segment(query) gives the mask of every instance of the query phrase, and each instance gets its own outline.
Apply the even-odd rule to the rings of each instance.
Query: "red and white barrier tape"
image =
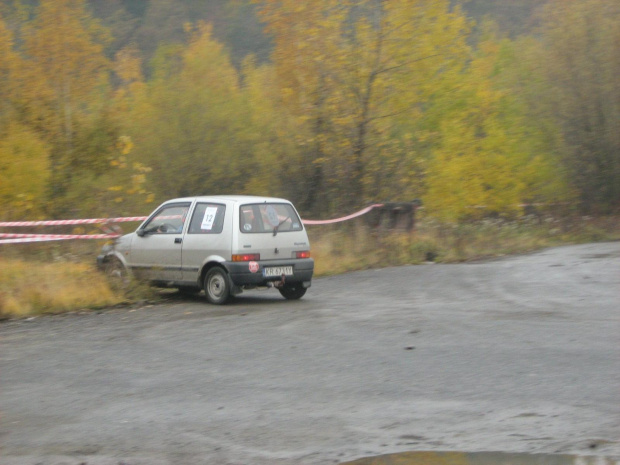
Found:
[[[19,243],[38,242],[62,240],[81,239],[112,239],[118,237],[118,234],[103,234],[81,235],[65,235],[43,234],[20,234],[0,233],[0,244],[11,243]]]
[[[22,234],[6,233],[0,233],[0,238],[14,239],[23,238],[45,238],[62,240],[63,239],[103,239],[114,238],[120,236],[117,234],[82,234],[78,235],[76,234],[72,235],[66,234],[36,234],[26,233]]]
[[[367,213],[374,208],[381,207],[384,205],[382,204],[374,204],[363,209],[357,212],[347,216],[339,218],[328,220],[302,220],[303,223],[309,225],[318,225],[331,224],[346,221],[363,215]]]
[[[26,233],[22,234],[4,233],[0,233],[0,244],[13,243],[21,243],[51,241],[78,239],[113,239],[119,237],[120,234],[75,234],[71,235],[67,234],[32,234]],[[80,225],[87,224],[98,224],[105,225],[111,223],[144,221],[147,217],[121,217],[117,218],[82,219],[66,220],[25,221],[13,222],[0,222],[0,227],[16,227],[49,226]],[[319,225],[332,224],[346,221],[363,215],[375,208],[383,206],[383,204],[374,204],[350,215],[343,217],[327,220],[301,220],[305,225]]]
[[[0,222],[0,227],[18,227],[41,226],[77,225],[84,224],[103,224],[107,223],[130,222],[144,221],[147,217],[120,217],[120,218],[92,219],[56,220],[36,221],[6,222]]]
[[[0,244],[21,243],[45,242],[49,241],[60,240],[68,240],[66,239],[60,239],[38,238],[24,238],[22,239],[0,239]]]
[[[115,234],[107,228],[102,228],[110,233],[105,234],[80,234],[66,235],[50,234],[18,234],[0,233],[0,244],[17,243],[25,243],[81,239],[112,239],[117,237],[121,234]],[[110,223],[131,222],[138,222],[143,221],[148,217],[129,217],[109,218],[87,219],[57,220],[33,221],[0,222],[0,227],[21,227],[44,226],[56,226],[73,225],[96,224],[105,225]]]

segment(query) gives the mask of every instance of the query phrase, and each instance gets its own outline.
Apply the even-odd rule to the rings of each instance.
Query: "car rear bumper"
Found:
[[[293,274],[285,276],[285,282],[300,282],[304,284],[304,287],[310,287],[312,277],[314,269],[314,261],[311,257],[307,259],[271,260],[252,262],[225,262],[224,264],[234,285],[238,286],[251,285],[261,286],[270,282],[282,280],[281,276],[266,277],[264,273],[266,267],[278,267],[293,266]],[[252,267],[251,263],[256,264],[258,264],[258,269]]]

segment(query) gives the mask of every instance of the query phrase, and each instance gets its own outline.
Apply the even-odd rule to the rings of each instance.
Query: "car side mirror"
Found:
[[[136,234],[140,237],[144,237],[145,235],[146,234],[144,229],[138,229],[136,232]]]

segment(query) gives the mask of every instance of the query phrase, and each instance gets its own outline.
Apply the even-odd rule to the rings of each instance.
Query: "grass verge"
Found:
[[[115,305],[126,300],[122,292],[115,291],[105,279],[101,279],[97,270],[92,266],[82,263],[47,263],[13,258],[8,260],[0,259],[0,317],[22,317],[50,313],[59,313],[88,308],[97,308]]]
[[[447,224],[424,219],[418,222],[415,230],[410,233],[373,230],[363,226],[348,226],[309,231],[315,263],[315,276],[322,276],[356,270],[430,262],[451,263],[479,260],[535,251],[547,247],[580,243],[620,240],[620,217],[595,218],[591,217],[580,217],[559,219],[531,216],[512,221],[493,219],[463,224]]]
[[[447,225],[422,218],[412,233],[372,230],[360,223],[321,227],[310,227],[309,232],[315,264],[315,278],[356,270],[430,262],[450,263],[484,259],[534,251],[547,247],[579,243],[620,240],[620,217],[606,217],[602,218],[582,217],[558,220],[553,218],[525,217],[515,221],[487,220],[467,224]],[[110,281],[91,264],[100,246],[79,244],[64,244],[42,249],[40,245],[19,251],[14,248],[0,257],[0,318],[17,318],[43,314],[92,309],[156,299],[158,295],[148,286],[137,284],[121,289]]]

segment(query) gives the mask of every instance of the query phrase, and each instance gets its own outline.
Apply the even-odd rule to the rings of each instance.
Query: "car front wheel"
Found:
[[[206,298],[210,303],[218,305],[226,303],[230,297],[230,291],[231,287],[229,278],[225,270],[219,267],[213,267],[207,273],[204,282],[204,287]]]
[[[289,300],[295,300],[299,299],[304,296],[307,290],[301,283],[296,283],[292,284],[287,284],[278,289],[282,296]]]
[[[117,287],[121,289],[126,289],[129,284],[130,279],[127,270],[121,261],[114,257],[112,257],[105,261],[104,267],[104,271],[106,275],[109,279],[113,286]]]

